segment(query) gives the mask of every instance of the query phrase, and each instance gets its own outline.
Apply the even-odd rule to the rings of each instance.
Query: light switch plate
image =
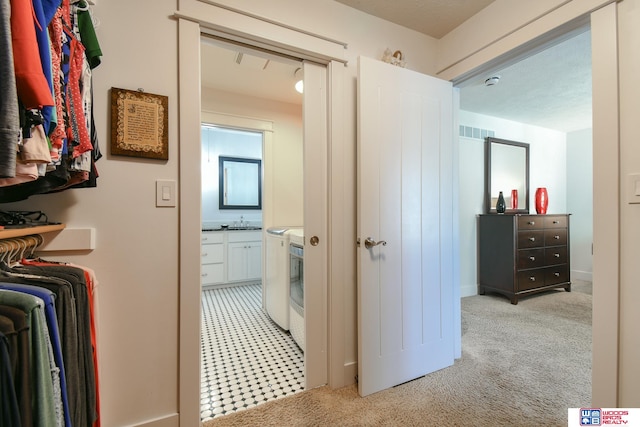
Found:
[[[177,186],[175,180],[156,180],[156,207],[175,207],[177,203],[177,199],[176,190]]]
[[[626,189],[628,204],[636,204],[640,203],[640,173],[635,174],[629,174],[627,181],[627,191]]]

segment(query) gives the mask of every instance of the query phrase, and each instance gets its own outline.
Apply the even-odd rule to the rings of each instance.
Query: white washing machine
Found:
[[[289,330],[289,236],[287,233],[288,227],[271,227],[267,229],[265,244],[265,276],[263,282],[263,290],[265,294],[265,308],[267,313],[274,322],[284,330]]]
[[[304,353],[305,349],[305,333],[304,310],[304,230],[300,228],[290,230],[285,234],[289,234],[289,278],[290,282],[289,291],[289,330],[294,340]]]

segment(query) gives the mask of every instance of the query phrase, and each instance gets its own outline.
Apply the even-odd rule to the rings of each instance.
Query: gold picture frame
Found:
[[[168,160],[168,96],[147,93],[139,90],[135,91],[111,87],[111,154],[162,160]]]

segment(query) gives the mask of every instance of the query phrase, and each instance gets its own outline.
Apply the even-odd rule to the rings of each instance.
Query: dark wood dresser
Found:
[[[538,215],[518,214],[514,215],[504,214],[479,214],[478,235],[478,252],[479,264],[478,268],[479,294],[483,295],[487,292],[495,292],[503,294],[510,298],[512,304],[517,304],[519,297],[554,288],[562,287],[567,291],[571,291],[570,274],[569,227],[569,214]]]

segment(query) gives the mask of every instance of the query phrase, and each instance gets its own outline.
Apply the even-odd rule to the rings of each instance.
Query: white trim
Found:
[[[226,126],[238,129],[248,129],[256,131],[260,131],[273,132],[273,121],[265,119],[242,116],[212,111],[203,109],[201,113],[201,123],[208,124],[215,124],[223,126]]]
[[[593,309],[592,400],[590,404],[601,407],[618,407],[618,400],[620,337],[620,284],[621,280],[620,263],[620,157],[619,98],[617,5],[614,3],[593,13],[591,17],[592,49],[593,113],[593,199],[598,201],[593,208]]]
[[[201,209],[201,183],[200,168],[192,165],[200,165],[201,155],[200,107],[201,103],[200,86],[200,26],[193,22],[180,19],[178,23],[179,87],[180,102],[178,106],[179,122],[179,184],[180,188],[179,219],[179,326],[179,371],[178,375],[180,427],[200,426],[200,385],[201,285],[200,269]]]
[[[259,18],[255,15],[217,4],[203,2],[199,0],[188,0],[180,3],[180,10],[175,12],[173,16],[177,19],[188,20],[199,24],[202,33],[219,37],[258,49],[263,49],[285,55],[326,65],[333,60],[347,65],[346,54],[346,46],[339,42],[288,26],[280,25],[267,19]]]

